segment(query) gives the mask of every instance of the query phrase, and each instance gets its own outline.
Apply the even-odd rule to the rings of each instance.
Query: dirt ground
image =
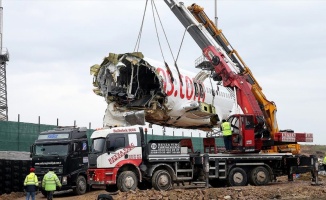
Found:
[[[211,188],[199,187],[201,188],[183,188],[175,186],[174,189],[167,191],[157,191],[153,189],[149,190],[140,190],[128,192],[121,192],[111,193],[114,200],[159,200],[215,200],[246,200],[269,199],[294,199],[299,200],[303,199],[307,200],[316,199],[326,199],[326,189],[325,185],[313,186],[310,181],[310,175],[308,174],[301,175],[292,182],[288,182],[286,177],[279,177],[276,182],[271,183],[265,186],[255,186],[233,187]],[[59,192],[55,194],[54,199],[77,200],[96,200],[98,194],[109,194],[104,190],[97,189],[80,196],[75,196],[71,193],[67,192]],[[13,193],[9,194],[0,195],[0,200],[10,200],[12,199],[25,200],[24,193]],[[326,176],[322,175],[319,175],[319,183],[322,183],[326,181]],[[36,200],[47,200],[40,192],[36,197]]]

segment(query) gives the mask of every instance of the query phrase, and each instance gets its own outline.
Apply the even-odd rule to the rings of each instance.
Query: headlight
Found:
[[[64,176],[62,178],[62,185],[66,185],[67,183],[67,178],[68,177]]]

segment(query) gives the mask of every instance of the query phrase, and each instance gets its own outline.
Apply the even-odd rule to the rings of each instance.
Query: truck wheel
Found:
[[[258,186],[265,185],[270,182],[270,174],[268,170],[264,167],[262,166],[258,166],[251,171],[249,179],[249,183],[255,186]]]
[[[152,178],[152,184],[154,188],[154,189],[159,190],[165,191],[170,189],[172,186],[172,180],[170,174],[165,170],[159,170],[155,172]]]
[[[228,185],[233,186],[245,186],[247,183],[247,176],[246,172],[242,168],[236,167],[230,171],[227,181],[228,179]]]
[[[76,188],[74,188],[74,193],[77,195],[81,195],[85,193],[87,188],[87,184],[85,178],[82,176],[78,176],[77,180],[76,181]]]
[[[126,191],[134,190],[136,189],[138,184],[138,180],[134,172],[130,171],[124,171],[118,176],[117,185],[118,189],[123,192],[128,192]]]

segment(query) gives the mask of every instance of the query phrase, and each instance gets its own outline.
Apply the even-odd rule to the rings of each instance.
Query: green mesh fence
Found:
[[[53,129],[57,126],[55,125],[38,124],[30,123],[19,122],[7,121],[0,121],[0,138],[1,136],[0,145],[0,151],[29,151],[30,145],[32,145],[37,138],[40,132]],[[203,152],[203,137],[176,136],[166,135],[154,135],[149,133],[147,137],[148,141],[151,140],[177,139],[186,138],[191,138],[194,150],[194,151],[198,151]],[[216,138],[216,147],[224,147],[223,138]],[[87,134],[89,141],[89,145],[91,144],[90,139],[91,134],[95,131],[92,129],[88,129]]]
[[[0,121],[0,138],[1,136],[0,145],[0,151],[29,151],[30,145],[32,145],[37,138],[40,132],[53,129],[57,126],[55,125],[38,124],[30,123],[19,122],[7,121]],[[90,136],[94,130],[89,129],[87,132],[87,135]]]

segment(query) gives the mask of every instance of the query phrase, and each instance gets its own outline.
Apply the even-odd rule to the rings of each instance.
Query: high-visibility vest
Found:
[[[223,136],[227,136],[232,135],[231,126],[230,122],[224,122],[221,124],[223,135]]]
[[[38,179],[34,172],[31,172],[31,173],[27,175],[24,182],[24,186],[33,185],[38,186]]]
[[[326,155],[323,160],[323,164],[325,164],[326,166]]]
[[[62,186],[60,182],[60,181],[57,176],[53,171],[50,171],[43,177],[42,186],[44,189],[45,187],[45,191],[54,191],[56,190],[56,186],[62,187],[60,186]]]

